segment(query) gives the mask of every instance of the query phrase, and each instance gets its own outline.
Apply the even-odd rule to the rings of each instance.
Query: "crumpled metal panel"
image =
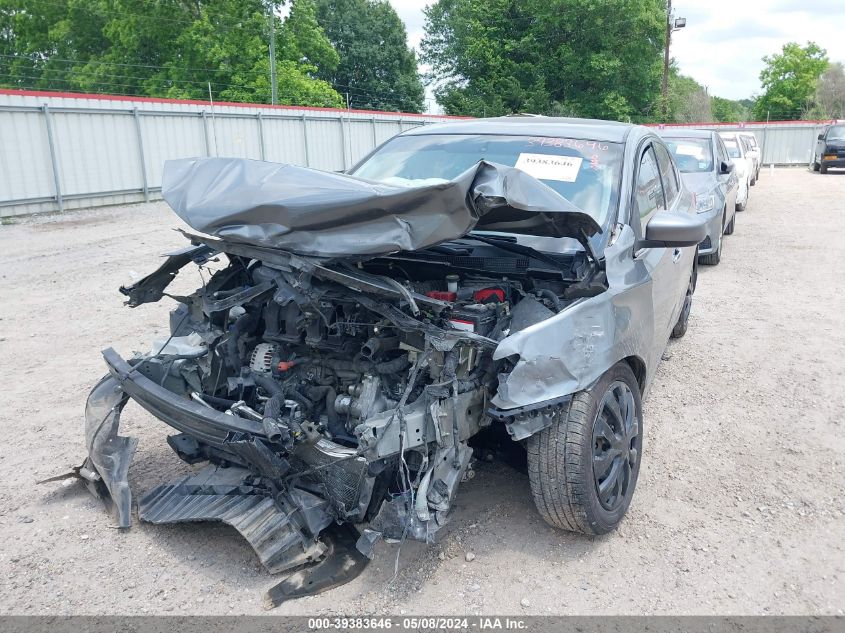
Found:
[[[325,551],[325,545],[303,533],[302,528],[292,521],[294,513],[279,506],[273,498],[256,492],[242,482],[252,476],[249,471],[237,468],[222,469],[209,465],[195,475],[189,476],[177,482],[156,487],[142,498],[139,505],[139,519],[156,524],[209,521],[220,521],[232,526],[250,543],[264,566],[271,573],[285,571],[318,561]],[[301,509],[324,518],[308,526],[320,531],[332,521],[325,511],[327,503],[321,499],[321,506],[298,504]],[[302,495],[310,495],[304,491],[296,491]]]
[[[497,392],[490,402],[498,408],[506,410],[533,405],[575,393],[588,387],[617,362],[631,356],[637,356],[645,364],[650,382],[666,341],[655,334],[651,273],[644,262],[630,257],[635,240],[632,229],[625,225],[614,244],[605,250],[609,290],[594,297],[577,301],[554,316],[529,326],[503,339],[493,353],[494,360],[516,355],[518,359],[510,374],[501,376]]]
[[[602,231],[596,221],[546,185],[518,169],[481,161],[451,181],[410,188],[379,183],[344,174],[324,172],[297,166],[233,158],[193,158],[166,162],[162,187],[163,196],[178,215],[195,230],[230,241],[280,249],[298,254],[324,257],[367,256],[415,250],[462,236],[474,228],[559,237],[581,237]]]

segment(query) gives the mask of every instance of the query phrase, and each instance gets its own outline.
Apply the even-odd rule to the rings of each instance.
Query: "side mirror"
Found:
[[[817,138],[819,139],[817,140],[824,140],[824,133],[820,133]]]
[[[682,213],[663,211],[655,214],[646,226],[645,239],[640,241],[639,247],[678,247],[695,246],[707,237],[706,219],[703,215],[687,213]]]
[[[734,170],[735,166],[733,162],[727,161],[721,161],[719,173],[723,175],[729,174]]]

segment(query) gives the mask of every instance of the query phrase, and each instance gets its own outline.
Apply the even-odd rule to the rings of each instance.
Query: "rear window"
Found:
[[[679,169],[682,173],[708,172],[713,169],[713,158],[710,139],[697,138],[663,138],[664,142],[674,156]]]

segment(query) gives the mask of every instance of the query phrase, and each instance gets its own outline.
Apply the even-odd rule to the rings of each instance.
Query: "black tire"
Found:
[[[750,181],[750,186],[755,186],[757,181],[758,175],[759,174],[755,174]]]
[[[554,527],[590,535],[606,534],[616,528],[626,513],[635,489],[642,453],[642,407],[639,386],[629,364],[620,361],[606,372],[593,387],[575,394],[569,404],[558,411],[551,426],[530,437],[527,442],[527,455],[531,491],[536,507],[545,521]],[[618,404],[620,396],[628,405],[625,412]],[[605,466],[597,478],[594,464]],[[599,486],[606,488],[599,493]]]
[[[718,249],[714,252],[709,254],[704,255],[700,255],[698,259],[699,263],[710,266],[715,266],[719,264],[721,259],[722,241],[720,237],[719,245]]]
[[[820,165],[819,171],[821,174],[825,174],[829,171],[828,170],[827,166],[822,163]]]
[[[746,210],[747,206],[747,200],[746,202],[741,204],[739,203],[736,204],[735,209],[736,212],[742,212]]]
[[[731,235],[734,233],[736,216],[734,215],[731,220],[729,224],[725,227],[723,234],[726,235]]]
[[[671,333],[671,338],[676,339],[682,338],[686,334],[688,327],[693,295],[697,284],[697,269],[698,265],[696,256],[693,262],[693,265],[687,290],[685,295],[683,308],[675,325]]]
[[[820,170],[821,164],[814,158],[814,160],[812,164],[812,169],[814,172],[818,172]]]

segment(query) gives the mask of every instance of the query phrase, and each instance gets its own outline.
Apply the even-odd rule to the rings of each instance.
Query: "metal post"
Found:
[[[377,136],[376,121],[375,117],[371,117],[372,131],[372,138],[373,148],[377,147]]]
[[[257,115],[258,129],[259,139],[260,157],[262,161],[266,160],[265,147],[264,135],[263,130],[263,123],[262,114],[260,111]]]
[[[273,3],[271,3],[270,8],[269,20],[270,28],[270,62],[271,84],[271,102],[273,105],[277,104],[277,78],[276,65],[275,42],[275,18],[274,13],[275,7]]]
[[[145,202],[149,202],[150,200],[144,150],[143,139],[140,122],[140,119],[137,107],[133,108],[133,113],[138,143],[140,165],[141,167],[142,185]]]
[[[304,148],[305,158],[305,166],[310,167],[309,142],[307,130],[306,114],[301,115],[301,119],[303,135]]]
[[[211,111],[212,131],[213,129],[214,142],[215,156],[219,156],[219,148],[217,136],[216,131],[216,121],[213,101],[211,89],[211,84],[212,83],[208,82],[208,86],[209,98]]]
[[[347,91],[346,96],[346,109],[347,113],[346,132],[346,141],[348,145],[348,151],[346,155],[348,160],[344,165],[344,170],[349,169],[352,165],[353,160],[352,153],[351,122],[350,105],[349,94]]]
[[[664,123],[668,117],[668,82],[670,55],[670,48],[672,29],[672,0],[668,0],[667,5],[665,40],[664,60],[661,92],[662,98],[662,112]]]
[[[59,212],[63,212],[64,208],[60,180],[60,175],[58,161],[54,139],[52,121],[48,105],[44,104],[41,109],[44,115],[53,174],[57,204]]]
[[[201,113],[203,125],[204,137],[205,142],[206,158],[211,156],[208,130],[207,117],[207,113],[204,109]]]
[[[342,148],[343,162],[343,167],[344,171],[348,169],[349,163],[346,139],[348,131],[344,118],[340,115],[340,127]]]

